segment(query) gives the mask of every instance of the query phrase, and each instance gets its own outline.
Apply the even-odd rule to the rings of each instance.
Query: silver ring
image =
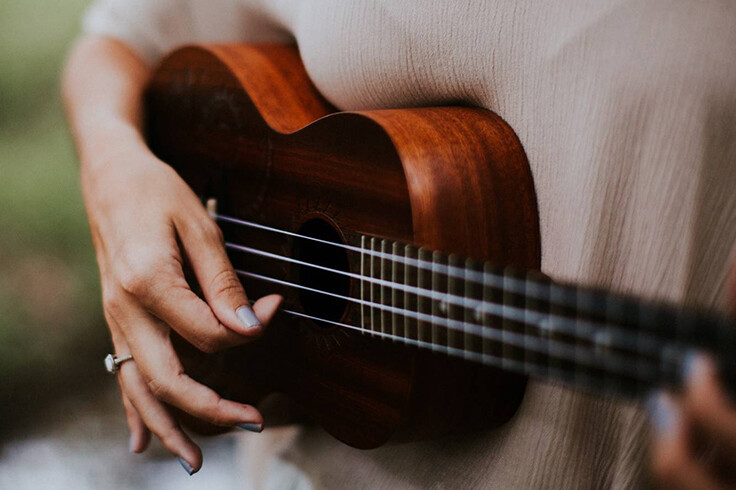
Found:
[[[119,358],[112,354],[108,354],[104,360],[105,367],[107,371],[111,374],[116,374],[119,370],[121,364],[125,362],[133,359],[133,355],[129,355]]]

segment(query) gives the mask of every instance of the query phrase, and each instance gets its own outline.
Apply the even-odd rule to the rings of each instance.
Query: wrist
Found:
[[[80,166],[82,173],[95,173],[119,161],[121,155],[130,154],[146,154],[150,153],[139,129],[135,126],[123,120],[112,119],[107,121],[90,121],[82,131],[83,137],[78,138],[78,142]]]

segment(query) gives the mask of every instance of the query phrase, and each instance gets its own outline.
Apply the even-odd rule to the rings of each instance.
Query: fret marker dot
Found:
[[[477,322],[482,322],[483,320],[483,313],[481,308],[476,308],[474,311],[474,320]]]
[[[446,301],[442,300],[441,302],[440,300],[438,307],[439,311],[443,314],[447,314],[448,310],[448,306]]]

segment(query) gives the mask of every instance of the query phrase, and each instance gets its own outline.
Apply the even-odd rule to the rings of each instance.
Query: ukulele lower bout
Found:
[[[166,58],[157,69],[146,94],[147,133],[152,151],[175,168],[200,197],[217,199],[216,217],[224,234],[231,260],[251,297],[277,292],[285,296],[284,308],[260,341],[208,357],[177,338],[176,344],[188,372],[227,397],[251,403],[274,391],[288,394],[333,436],[355,447],[372,448],[391,440],[407,440],[496,426],[510,419],[524,395],[525,377],[470,362],[473,353],[512,359],[520,353],[453,325],[481,325],[492,317],[459,304],[498,294],[447,270],[487,272],[483,264],[459,258],[467,257],[529,269],[539,269],[540,251],[537,209],[532,179],[522,147],[512,130],[496,115],[486,110],[460,107],[387,110],[338,113],[318,93],[309,80],[294,47],[270,45],[184,47]],[[511,320],[494,326],[512,332],[525,328]]]

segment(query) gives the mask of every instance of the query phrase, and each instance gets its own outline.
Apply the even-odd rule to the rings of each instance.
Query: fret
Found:
[[[367,289],[369,286],[367,282],[364,278],[366,278],[367,268],[366,264],[367,256],[363,251],[366,249],[366,236],[360,236],[360,247],[361,251],[360,256],[360,296],[361,302],[360,306],[361,328],[363,334],[365,334],[366,326],[366,319],[367,311],[364,303],[367,299],[368,293]]]
[[[439,316],[445,318],[462,322],[465,320],[465,282],[464,269],[465,261],[455,254],[451,254],[448,259],[448,264],[457,270],[461,274],[453,274],[448,277],[448,294],[462,298],[464,299],[461,305],[456,302],[440,302],[439,307]],[[465,328],[461,329],[454,328],[447,331],[447,345],[456,349],[465,350]]]
[[[395,284],[401,284],[405,277],[404,265],[400,259],[404,258],[403,252],[405,248],[393,241],[391,253],[400,260],[393,260],[391,266],[391,281]],[[405,322],[405,316],[395,312],[391,314],[391,332],[393,336],[403,337],[406,333],[404,326]],[[404,303],[404,293],[397,288],[391,288],[391,303],[395,308],[403,309],[407,306]]]
[[[524,348],[517,347],[510,344],[509,338],[513,337],[513,334],[523,334],[525,328],[523,323],[509,319],[505,315],[501,323],[503,332],[502,337],[504,344],[502,349],[504,364],[505,368],[511,365],[515,362],[524,360]],[[512,267],[506,267],[503,271],[503,276],[504,288],[502,304],[502,311],[507,314],[510,307],[524,308],[523,295],[511,292],[512,288],[511,284],[519,283],[523,284],[523,277],[519,271]]]
[[[419,286],[419,272],[417,267],[412,265],[407,264],[404,268],[404,284],[408,286],[415,287]],[[405,333],[407,338],[415,340],[421,340],[418,331],[417,320],[412,317],[404,317],[404,323]],[[418,312],[418,300],[417,295],[404,291],[403,295],[404,299],[404,307],[411,312]],[[414,259],[418,259],[419,253],[418,249],[414,246],[410,245],[406,245],[404,249],[405,258]]]
[[[417,284],[420,289],[428,290],[432,290],[432,271],[425,266],[418,268],[418,277]],[[427,321],[417,321],[418,339],[423,342],[432,343],[432,327]],[[418,313],[431,314],[431,300],[425,296],[417,296],[417,309]],[[428,263],[432,263],[432,252],[424,248],[419,248],[418,257],[421,262]]]
[[[603,349],[599,346],[597,350],[602,352],[602,364],[604,375],[604,390],[608,390],[612,393],[626,393],[627,381],[629,390],[636,388],[632,384],[635,380],[627,379],[622,375],[616,373],[616,369],[612,369],[608,354],[611,349]],[[611,319],[617,315],[623,313],[619,308],[626,308],[625,315],[638,323],[642,317],[635,303],[629,302],[623,303],[612,295],[605,295],[604,322],[608,323],[612,323]],[[631,329],[632,334],[637,329]],[[597,344],[603,343],[599,341]]]
[[[486,304],[491,305],[502,305],[503,299],[503,294],[501,289],[493,286],[488,279],[484,279],[483,288],[483,299]],[[483,338],[483,354],[497,358],[501,358],[503,355],[502,343],[489,338]],[[493,315],[487,310],[483,312],[483,326],[499,330],[502,326],[501,318],[497,315]],[[484,273],[489,277],[502,275],[502,268],[493,265],[489,263],[484,263]]]
[[[478,335],[469,333],[467,330],[464,334],[464,340],[465,356],[466,360],[472,358],[471,353],[478,353],[483,351],[482,340]],[[466,302],[469,300],[477,300],[482,301],[482,295],[483,289],[481,283],[465,279],[464,284],[463,297],[466,298]],[[463,320],[468,324],[479,325],[483,325],[483,316],[482,307],[471,308],[463,307]],[[468,258],[465,262],[464,266],[466,270],[475,273],[482,272],[480,264]]]
[[[440,266],[448,266],[448,258],[439,252],[433,252],[432,257],[431,288],[433,292],[438,293],[444,296],[448,293],[449,281],[448,275],[440,272]],[[431,326],[431,340],[436,350],[443,352],[447,352],[448,342],[448,328],[433,322]],[[435,317],[446,318],[447,314],[448,304],[446,300],[431,300],[431,307],[430,311],[431,315]]]
[[[528,319],[535,318],[547,318],[550,312],[549,293],[549,280],[543,273],[532,271],[527,274],[526,297],[525,306],[527,311],[526,315]],[[548,372],[549,360],[549,356],[548,352],[539,352],[531,349],[527,349],[525,355],[525,362],[530,365],[535,365],[539,366],[538,370],[541,375],[546,377]],[[549,330],[540,327],[538,323],[533,324],[527,321],[525,329],[527,333],[531,338],[542,342],[549,341]]]
[[[600,363],[601,357],[599,351],[602,351],[605,360],[610,350],[606,348],[596,350],[595,343],[585,339],[581,325],[581,322],[592,319],[581,311],[581,305],[585,303],[585,298],[581,298],[578,287],[572,286],[568,288],[571,296],[569,300],[575,310],[572,314],[573,335],[569,342],[581,351],[592,351],[594,362]],[[574,378],[577,385],[581,386],[592,376],[606,380],[606,373],[595,366],[581,364],[576,358],[574,361]],[[608,341],[602,336],[602,343],[604,344]],[[605,332],[602,328],[600,332]]]
[[[550,310],[551,315],[567,318],[574,316],[575,312],[574,307],[576,300],[570,295],[570,290],[566,287],[550,287],[550,299],[551,303]],[[560,359],[558,356],[553,355],[548,350],[549,364],[550,369],[559,371],[565,382],[573,382],[576,367],[576,363],[571,360]],[[549,321],[547,325],[549,329],[548,337],[548,341],[562,341],[569,340],[569,336],[563,334],[555,331],[555,326],[553,322]]]
[[[389,282],[391,264],[386,257],[388,253],[388,244],[386,240],[380,240],[380,250],[382,254],[380,258],[380,277],[382,281],[386,281],[380,286],[380,305],[390,305],[391,293],[390,287],[383,285]],[[380,314],[380,331],[383,333],[391,333],[391,313],[386,309],[381,309]]]
[[[639,324],[642,328],[633,329],[632,333],[632,347],[635,348],[643,342],[640,334],[646,334],[648,329],[656,330],[661,321],[667,321],[666,317],[662,316],[660,308],[639,308]],[[656,359],[659,366],[658,378],[664,382],[678,385],[681,381],[681,376],[679,372],[675,373],[669,373],[661,358]],[[635,392],[642,393],[651,388],[638,381],[635,386]],[[639,354],[636,357],[637,370],[640,370],[643,359],[643,355]]]
[[[376,254],[371,254],[370,261],[370,273],[369,277],[373,279],[380,277],[380,259],[376,257]],[[378,325],[380,318],[380,311],[374,306],[370,306],[370,330],[373,332],[379,330]],[[372,281],[370,287],[370,301],[372,305],[378,303],[380,296],[380,286],[374,281]],[[370,243],[370,250],[374,252],[378,251],[378,240],[375,238],[371,238]]]
[[[586,340],[577,340],[581,344],[585,345],[588,350],[592,350],[593,358],[597,364],[596,366],[576,366],[576,382],[580,383],[583,376],[596,379],[602,390],[606,385],[615,386],[618,382],[618,373],[612,378],[605,368],[608,363],[608,369],[614,370],[610,355],[614,352],[611,345],[613,339],[605,327],[601,326],[600,330],[595,333],[591,340],[583,331],[583,324],[591,325],[605,320],[606,303],[605,298],[599,294],[593,294],[589,291],[576,288],[574,292],[575,306],[577,310],[576,319],[574,324],[576,336],[589,338]],[[560,288],[556,284],[554,288]],[[562,292],[558,295],[562,298]]]

